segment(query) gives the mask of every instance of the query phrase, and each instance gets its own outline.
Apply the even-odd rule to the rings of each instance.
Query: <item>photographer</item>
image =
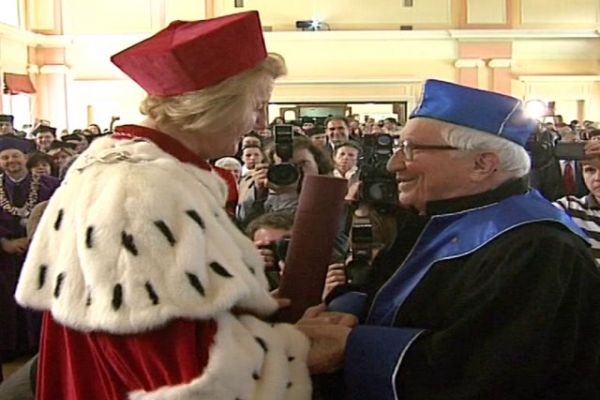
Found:
[[[329,175],[332,170],[332,164],[328,157],[307,138],[295,136],[291,143],[292,157],[289,161],[291,166],[298,172],[298,178],[292,183],[285,185],[278,185],[268,179],[269,164],[258,164],[252,172],[253,183],[243,199],[241,197],[237,215],[239,224],[245,227],[255,218],[267,212],[282,211],[294,212],[298,203],[298,194],[300,189],[302,177],[308,175]],[[275,153],[276,145],[266,149],[266,155],[273,165],[282,165],[282,159]]]
[[[265,271],[269,284],[269,290],[275,290],[279,285],[281,271],[281,263],[285,257],[287,249],[287,242],[291,234],[294,220],[294,214],[287,212],[273,212],[264,214],[255,219],[251,222],[246,230],[247,236],[252,240],[259,250],[265,264]]]

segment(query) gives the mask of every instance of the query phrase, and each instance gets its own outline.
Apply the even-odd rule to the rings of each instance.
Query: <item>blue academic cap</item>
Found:
[[[35,144],[28,140],[20,138],[14,135],[7,134],[5,135],[0,135],[0,151],[11,149],[15,149],[19,150],[25,154],[29,153],[35,149]]]
[[[513,97],[493,92],[477,89],[439,80],[426,80],[421,101],[409,118],[421,117],[430,118],[490,133],[524,146],[532,133],[536,130],[537,124],[535,120],[524,115],[524,109],[521,101]]]

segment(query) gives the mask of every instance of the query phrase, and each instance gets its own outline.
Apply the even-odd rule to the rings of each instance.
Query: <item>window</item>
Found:
[[[20,26],[20,0],[0,0],[0,23],[2,23],[18,27]]]

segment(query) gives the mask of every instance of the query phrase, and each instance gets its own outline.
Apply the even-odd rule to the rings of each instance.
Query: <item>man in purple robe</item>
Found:
[[[13,135],[1,135],[0,140],[0,364],[18,356],[36,353],[38,344],[40,323],[38,314],[19,307],[13,298],[16,285],[29,243],[26,234],[26,221],[32,209],[36,204],[49,199],[60,183],[56,178],[48,176],[35,177],[30,174],[26,167],[27,153],[35,148],[34,143],[19,138]]]

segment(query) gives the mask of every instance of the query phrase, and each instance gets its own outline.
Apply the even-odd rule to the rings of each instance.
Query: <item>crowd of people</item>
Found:
[[[120,125],[103,134],[97,125],[59,136],[47,120],[26,134],[15,130],[11,115],[0,115],[0,322],[0,363],[25,355],[34,358],[0,386],[0,398],[77,399],[382,399],[599,399],[600,364],[600,132],[591,121],[564,123],[559,117],[543,124],[527,116],[519,99],[438,80],[426,80],[421,100],[403,127],[395,120],[334,116],[287,121],[278,116],[269,123],[265,114],[275,79],[287,73],[284,58],[266,51],[258,13],[250,12],[201,21],[176,22],[154,36],[115,55],[111,61],[148,93],[140,108],[146,118],[136,125]],[[273,323],[268,317],[289,302],[277,294],[305,176],[329,176],[347,180],[346,204],[323,286],[322,303],[308,309],[296,324]],[[369,138],[387,136],[394,152],[385,155],[389,177],[397,188],[397,206],[383,210],[363,197],[361,172],[368,161],[364,155]],[[365,247],[355,246],[352,227],[366,224],[374,231],[363,273],[350,272]],[[579,143],[580,155],[560,156],[561,143]],[[163,39],[181,34],[178,43]],[[150,62],[160,56],[168,62]]]

